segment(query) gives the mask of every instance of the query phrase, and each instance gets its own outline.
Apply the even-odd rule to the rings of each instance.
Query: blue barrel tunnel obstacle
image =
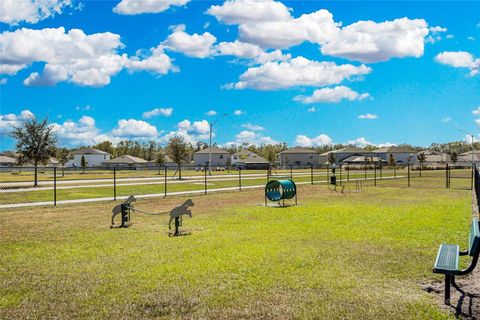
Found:
[[[295,198],[295,204],[297,204],[297,189],[295,184],[293,180],[289,179],[285,179],[283,180],[272,180],[267,183],[265,187],[265,205],[267,205],[267,199],[271,201],[280,203],[282,200],[282,206],[285,206],[285,199],[290,199]]]

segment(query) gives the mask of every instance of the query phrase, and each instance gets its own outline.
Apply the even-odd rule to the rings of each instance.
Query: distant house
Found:
[[[374,150],[373,152],[377,156],[390,163],[391,154],[397,164],[405,164],[409,163],[413,164],[417,163],[417,151],[412,149],[394,146],[389,146],[391,147],[386,147]]]
[[[317,166],[318,164],[318,153],[313,150],[301,147],[294,147],[284,151],[279,154],[280,166],[284,167],[292,165],[295,166],[308,166],[312,165]]]
[[[60,165],[59,161],[55,158],[51,157],[48,162],[47,161],[46,167],[56,167],[60,166]]]
[[[469,165],[473,162],[478,163],[480,162],[480,150],[476,151],[476,150],[472,151],[469,151],[458,155],[457,164],[467,165],[468,163]],[[473,153],[473,158],[472,156]]]
[[[328,157],[331,152],[335,155],[336,164],[340,164],[340,163],[344,162],[345,159],[355,156],[364,156],[362,157],[369,156],[376,156],[371,151],[367,151],[363,149],[355,147],[348,147],[340,149],[329,151],[324,153],[319,156],[319,162],[320,164],[324,164],[328,162]]]
[[[258,157],[258,155],[251,151],[246,149],[235,153],[232,155],[231,156],[231,163],[234,167],[235,166],[237,162],[241,161],[241,160],[249,157],[256,156]]]
[[[381,164],[384,165],[388,163],[387,161],[379,157],[375,156],[356,155],[347,158],[341,161],[341,165],[342,164],[353,166],[357,165],[360,166],[377,164]]]
[[[177,164],[167,155],[165,155],[164,163],[160,166],[164,166],[168,168],[176,168],[177,166]],[[147,167],[152,168],[158,168],[159,166],[159,165],[156,160],[151,160],[153,161],[148,161],[147,166]]]
[[[91,148],[83,148],[72,152],[73,159],[68,162],[67,166],[81,167],[81,160],[83,155],[85,159],[88,167],[101,166],[103,162],[110,160],[111,157],[109,153],[95,149]]]
[[[148,163],[148,161],[140,158],[129,155],[123,155],[116,158],[108,160],[102,163],[103,166],[107,167],[126,168],[133,169],[146,168]]]
[[[270,163],[264,158],[252,152],[248,152],[248,156],[246,152],[241,152],[243,151],[236,153],[237,154],[241,153],[241,156],[237,156],[237,158],[235,162],[232,161],[232,163],[235,167],[243,169],[267,169],[270,167]],[[233,156],[236,156],[234,155],[236,154],[232,155],[232,159],[233,161]],[[242,150],[245,151],[247,150]]]
[[[211,147],[211,167],[226,167],[230,159],[231,154],[227,151],[216,147]],[[195,166],[202,166],[206,164],[209,160],[210,148],[205,149],[201,150],[194,153],[194,162]]]
[[[426,160],[426,164],[429,165],[440,164],[444,164],[451,161],[450,156],[451,155],[437,151],[429,150],[423,151],[424,155],[425,153]]]
[[[0,155],[0,167],[12,167],[17,165],[17,159],[10,157],[2,155]]]

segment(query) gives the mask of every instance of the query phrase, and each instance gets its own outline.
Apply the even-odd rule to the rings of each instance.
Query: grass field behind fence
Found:
[[[331,193],[326,186],[299,186],[299,206],[284,208],[262,207],[262,190],[194,197],[193,219],[185,218],[183,228],[192,234],[174,239],[167,236],[167,216],[147,216],[134,213],[132,219],[134,226],[129,229],[108,229],[112,203],[103,203],[3,210],[0,221],[0,318],[53,318],[220,319],[448,319],[449,315],[441,311],[431,295],[420,289],[421,284],[442,279],[430,271],[440,242],[466,244],[471,207],[470,191],[447,189],[382,188],[366,187],[361,192]],[[136,207],[150,211],[162,211],[180,203],[187,198],[137,200]]]

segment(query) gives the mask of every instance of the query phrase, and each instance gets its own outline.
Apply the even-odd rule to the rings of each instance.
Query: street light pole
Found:
[[[475,160],[474,140],[474,135],[462,129],[460,131],[464,132],[465,133],[469,136],[470,136],[471,140],[471,144],[472,162],[472,167],[471,184],[471,189],[473,189],[474,172]]]
[[[211,171],[212,155],[211,151],[212,145],[212,138],[213,126],[222,118],[228,115],[229,114],[223,114],[223,115],[216,119],[213,123],[209,122],[209,130],[210,128],[209,137],[209,160],[208,165],[209,175],[211,175]]]
[[[474,143],[474,135],[462,129],[459,131],[463,132],[469,136],[470,136],[471,140],[471,144],[472,158],[471,156],[472,160],[472,167],[473,167],[475,162],[475,158],[474,154],[475,156]]]

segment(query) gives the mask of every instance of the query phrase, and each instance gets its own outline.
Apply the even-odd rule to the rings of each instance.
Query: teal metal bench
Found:
[[[464,251],[460,251],[459,245],[445,244],[441,244],[438,251],[433,270],[434,273],[443,274],[445,275],[445,303],[450,305],[450,284],[455,286],[455,276],[460,276],[468,274],[473,271],[477,264],[480,252],[480,236],[479,223],[477,219],[473,219],[470,230],[468,246],[468,250]],[[472,259],[470,266],[468,268],[461,270],[459,268],[459,256],[471,255]]]

